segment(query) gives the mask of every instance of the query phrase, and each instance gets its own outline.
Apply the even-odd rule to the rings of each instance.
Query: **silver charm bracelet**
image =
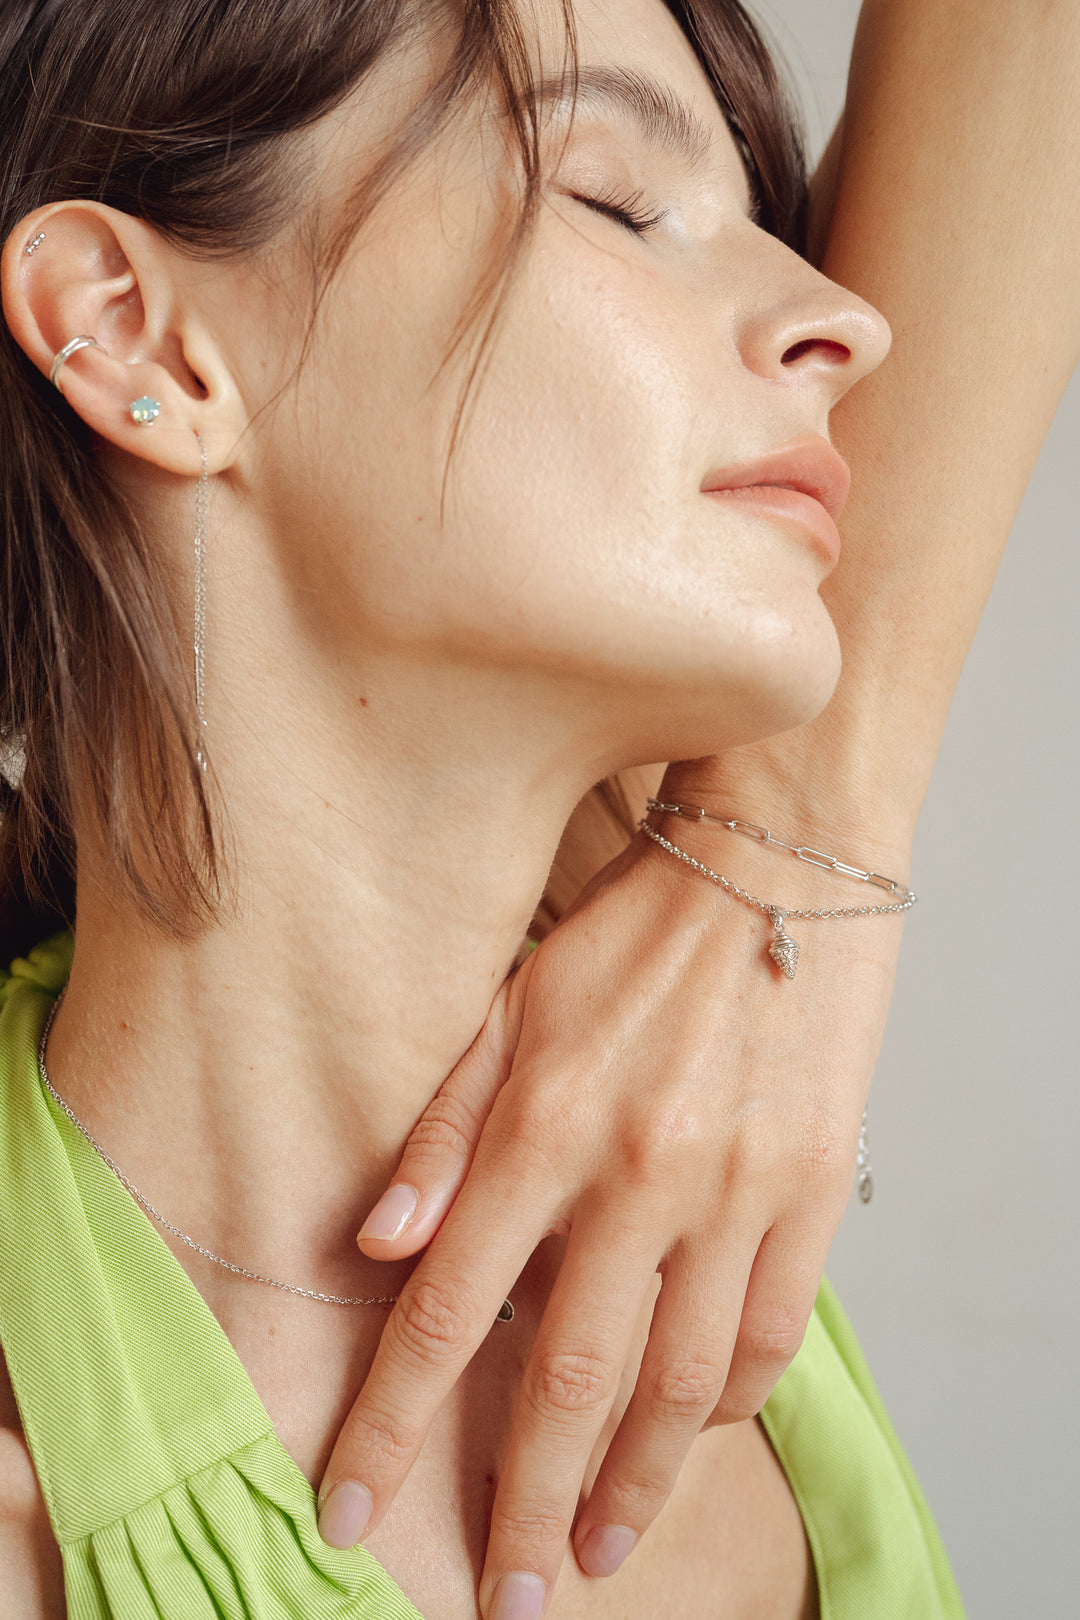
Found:
[[[822,920],[903,912],[915,905],[918,897],[913,890],[881,874],[856,867],[833,856],[807,846],[796,846],[774,835],[769,828],[740,820],[712,815],[699,806],[665,802],[648,798],[648,809],[680,815],[690,819],[713,821],[729,830],[784,850],[811,864],[885,889],[898,897],[894,902],[885,904],[827,908],[789,908],[753,895],[696,859],[657,832],[643,817],[638,825],[649,837],[738,899],[758,909],[772,921],[775,936],[769,946],[769,955],[787,978],[794,979],[800,946],[786,933],[785,922],[789,918]]]
[[[784,931],[785,918],[825,919],[902,912],[912,908],[918,898],[913,890],[883,875],[856,867],[808,846],[797,846],[775,836],[769,828],[737,819],[712,815],[699,806],[659,801],[649,797],[647,809],[682,815],[690,819],[710,819],[730,830],[783,849],[806,862],[883,888],[899,897],[895,902],[872,906],[812,909],[789,909],[760,899],[700,862],[655,831],[643,817],[638,825],[649,837],[731,894],[762,911],[773,924],[775,936],[769,947],[770,956],[787,978],[794,978],[800,946]],[[874,1186],[867,1134],[867,1113],[863,1109],[857,1151],[857,1192],[863,1204],[870,1202]]]

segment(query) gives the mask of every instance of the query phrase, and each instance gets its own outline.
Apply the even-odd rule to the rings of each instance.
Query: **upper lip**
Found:
[[[703,492],[763,485],[786,487],[801,491],[819,501],[836,523],[839,519],[849,491],[851,476],[848,466],[836,450],[823,437],[809,436],[768,452],[756,460],[725,468],[708,474],[701,487]]]

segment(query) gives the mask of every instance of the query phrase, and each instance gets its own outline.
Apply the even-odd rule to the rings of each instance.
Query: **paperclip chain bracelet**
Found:
[[[808,846],[797,846],[775,836],[768,828],[736,819],[711,815],[699,806],[665,802],[648,798],[648,809],[681,815],[690,819],[714,821],[730,830],[783,849],[808,863],[883,888],[899,897],[893,903],[829,908],[789,908],[753,895],[682,850],[650,826],[643,816],[638,827],[653,840],[736,898],[759,909],[773,923],[774,937],[769,946],[769,955],[787,978],[794,979],[800,946],[785,930],[785,921],[790,918],[823,920],[904,912],[917,902],[917,895],[909,888],[881,874],[856,867]]]

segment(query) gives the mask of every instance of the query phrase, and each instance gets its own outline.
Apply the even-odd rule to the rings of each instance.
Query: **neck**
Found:
[[[569,763],[544,743],[542,717],[526,728],[518,718],[497,736],[490,692],[465,705],[446,679],[442,711],[430,702],[431,676],[414,683],[428,695],[410,710],[407,671],[365,683],[364,698],[289,720],[288,691],[299,689],[286,675],[235,728],[211,722],[211,759],[228,813],[229,850],[238,896],[231,916],[195,941],[176,942],[149,928],[102,883],[80,871],[75,959],[69,988],[49,1044],[50,1078],[126,1174],[178,1226],[220,1254],[279,1278],[330,1292],[385,1292],[391,1273],[357,1254],[353,1235],[391,1173],[410,1128],[477,1033],[521,946],[567,818],[592,779],[596,761]]]

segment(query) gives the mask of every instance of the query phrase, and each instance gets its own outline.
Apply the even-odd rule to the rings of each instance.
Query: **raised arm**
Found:
[[[845,113],[825,153],[813,185],[809,254],[828,276],[870,300],[891,322],[894,343],[887,363],[838,405],[831,418],[832,438],[853,469],[852,491],[842,522],[844,558],[823,589],[843,646],[843,673],[832,704],[812,725],[721,759],[671,767],[664,791],[708,791],[710,798],[836,838],[872,858],[896,859],[908,841],[926,790],[952,696],[1019,505],[1057,405],[1080,356],[1080,6],[1073,0],[985,5],[972,0],[865,0],[854,45]]]
[[[604,1574],[657,1514],[699,1426],[755,1414],[797,1349],[854,1176],[859,1123],[884,1025],[901,928],[894,916],[817,925],[794,983],[776,982],[763,963],[761,917],[722,895],[640,834],[609,864],[496,1000],[490,1021],[417,1130],[397,1178],[420,1193],[414,1217],[393,1240],[366,1240],[366,1252],[398,1259],[436,1236],[397,1308],[425,1284],[444,1296],[468,1277],[476,1314],[447,1336],[388,1334],[327,1470],[323,1492],[344,1477],[364,1482],[381,1518],[420,1446],[433,1414],[513,1285],[522,1232],[574,1228],[576,1257],[602,1253],[610,1287],[593,1312],[575,1306],[572,1279],[555,1291],[525,1375],[527,1386],[496,1497],[480,1600],[487,1615],[500,1577],[513,1570],[555,1580],[583,1476],[592,1488],[573,1535],[583,1569]],[[754,748],[668,767],[662,794],[725,810],[902,879],[949,703],[1019,502],[1080,346],[1080,11],[1076,0],[866,0],[860,21],[843,124],[815,180],[811,249],[828,275],[872,301],[894,327],[891,358],[836,409],[830,428],[855,477],[842,525],[844,556],[824,590],[842,641],[845,669],[833,703],[814,723]],[[797,906],[855,903],[841,881],[724,833],[677,822],[670,835],[747,887]],[[652,1284],[655,1251],[664,1282],[634,1394],[593,1480],[620,1367],[602,1367],[615,1298],[635,1314]],[[597,1399],[561,1403],[549,1358],[577,1353],[597,1376]],[[608,991],[602,1007],[580,993],[582,953]],[[521,1176],[521,1153],[535,1139],[538,1175]],[[710,1301],[712,1338],[702,1338],[700,1301]],[[483,1128],[498,1093],[498,1129]]]

